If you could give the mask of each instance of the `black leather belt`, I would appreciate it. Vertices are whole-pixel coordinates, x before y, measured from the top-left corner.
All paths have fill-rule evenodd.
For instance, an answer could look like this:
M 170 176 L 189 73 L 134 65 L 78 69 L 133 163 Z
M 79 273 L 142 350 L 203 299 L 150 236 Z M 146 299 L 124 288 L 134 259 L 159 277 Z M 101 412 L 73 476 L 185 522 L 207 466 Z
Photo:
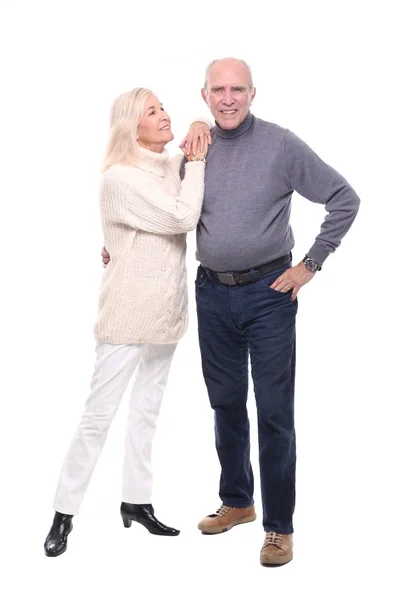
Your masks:
M 254 282 L 255 278 L 259 279 L 268 273 L 273 271 L 283 266 L 291 261 L 292 257 L 291 253 L 287 253 L 287 254 L 275 260 L 258 267 L 254 268 L 253 273 L 251 271 L 239 272 L 224 272 L 222 273 L 213 271 L 203 267 L 206 272 L 214 279 L 223 284 L 232 286 L 237 285 L 241 285 Z

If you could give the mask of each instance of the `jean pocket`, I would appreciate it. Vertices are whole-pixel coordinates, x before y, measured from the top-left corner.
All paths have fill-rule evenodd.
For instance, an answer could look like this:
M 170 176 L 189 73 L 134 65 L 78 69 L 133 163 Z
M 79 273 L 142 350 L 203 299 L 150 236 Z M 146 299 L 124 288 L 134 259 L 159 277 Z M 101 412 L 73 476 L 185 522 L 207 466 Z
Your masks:
M 204 286 L 208 278 L 208 277 L 205 271 L 201 265 L 198 268 L 196 277 L 195 282 L 195 287 L 200 288 Z
M 280 268 L 272 272 L 268 273 L 263 277 L 260 280 L 264 287 L 266 287 L 270 293 L 280 297 L 290 294 L 292 290 L 290 288 L 288 291 L 284 292 L 273 289 L 271 286 L 278 277 L 284 273 L 287 269 L 291 268 L 291 263 L 287 263 L 287 264 Z

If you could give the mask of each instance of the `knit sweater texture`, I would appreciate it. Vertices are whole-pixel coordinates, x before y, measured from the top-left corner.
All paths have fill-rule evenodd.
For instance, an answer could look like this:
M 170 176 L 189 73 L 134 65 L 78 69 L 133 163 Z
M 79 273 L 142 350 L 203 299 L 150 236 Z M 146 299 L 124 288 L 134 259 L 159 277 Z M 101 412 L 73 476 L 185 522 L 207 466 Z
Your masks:
M 118 164 L 111 167 L 102 175 L 100 195 L 100 207 L 105 246 L 110 254 L 110 261 L 104 271 L 100 291 L 98 318 L 94 327 L 95 338 L 99 341 L 114 344 L 149 343 L 175 343 L 185 334 L 188 323 L 188 298 L 186 268 L 186 233 L 195 229 L 200 215 L 204 190 L 204 174 L 205 166 L 203 162 L 190 162 L 185 165 L 185 178 L 181 181 L 179 171 L 183 155 L 170 158 L 167 151 L 156 153 L 141 148 L 139 161 L 136 167 Z

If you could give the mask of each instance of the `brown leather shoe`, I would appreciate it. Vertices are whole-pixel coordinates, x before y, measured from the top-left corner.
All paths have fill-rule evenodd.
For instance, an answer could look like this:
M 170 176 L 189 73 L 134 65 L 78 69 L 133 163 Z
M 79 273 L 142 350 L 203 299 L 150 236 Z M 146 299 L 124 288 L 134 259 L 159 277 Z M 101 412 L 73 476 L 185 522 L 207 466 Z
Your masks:
M 256 515 L 254 505 L 244 508 L 236 508 L 227 506 L 222 504 L 215 514 L 209 515 L 200 521 L 198 527 L 203 533 L 212 534 L 221 533 L 227 531 L 236 525 L 253 521 L 256 519 Z
M 264 566 L 274 566 L 283 565 L 291 561 L 293 557 L 293 545 L 292 534 L 280 534 L 270 531 L 271 532 L 266 532 L 264 544 L 263 544 L 260 555 L 260 563 Z

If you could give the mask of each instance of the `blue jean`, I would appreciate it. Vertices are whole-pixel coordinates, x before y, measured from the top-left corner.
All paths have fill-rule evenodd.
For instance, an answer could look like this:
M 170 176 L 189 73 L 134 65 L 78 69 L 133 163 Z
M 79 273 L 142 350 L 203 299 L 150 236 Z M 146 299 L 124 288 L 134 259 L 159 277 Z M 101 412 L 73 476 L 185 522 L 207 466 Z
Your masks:
M 250 429 L 246 405 L 248 390 L 248 360 L 250 356 L 258 420 L 259 459 L 264 530 L 285 534 L 293 533 L 293 516 L 295 504 L 295 478 L 296 456 L 294 417 L 295 357 L 295 322 L 297 310 L 297 300 L 291 301 L 291 291 L 284 293 L 273 290 L 269 285 L 292 264 L 288 262 L 285 266 L 251 283 L 238 286 L 224 285 L 213 279 L 203 267 L 199 266 L 195 283 L 198 321 L 198 329 L 203 373 L 211 405 L 215 414 L 215 431 L 216 447 L 221 465 L 220 498 L 225 505 L 233 507 L 247 507 L 253 504 L 254 479 L 250 459 Z

